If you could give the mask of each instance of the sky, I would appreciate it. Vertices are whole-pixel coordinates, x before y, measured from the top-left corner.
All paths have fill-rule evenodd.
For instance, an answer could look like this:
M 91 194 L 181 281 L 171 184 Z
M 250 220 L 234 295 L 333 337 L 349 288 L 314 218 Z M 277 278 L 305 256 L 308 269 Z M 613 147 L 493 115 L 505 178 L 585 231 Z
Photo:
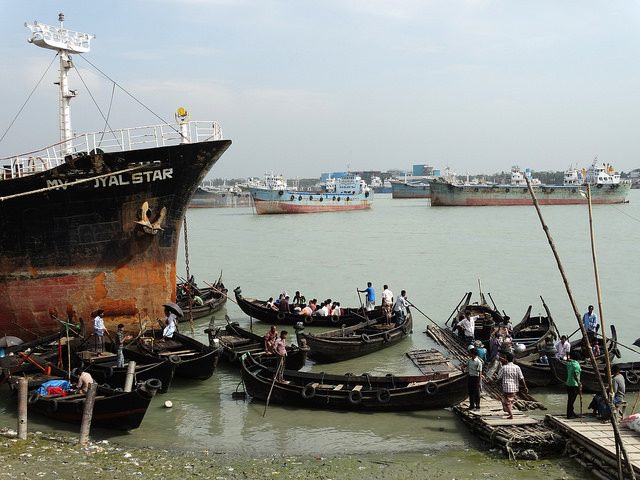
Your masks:
M 240 178 L 274 172 L 293 178 L 317 177 L 329 171 L 409 169 L 413 164 L 426 164 L 470 174 L 508 171 L 512 165 L 539 170 L 564 170 L 570 166 L 587 167 L 595 156 L 624 172 L 640 167 L 638 121 L 640 110 L 640 3 L 620 1 L 344 0 L 112 0 L 106 1 L 0 0 L 2 106 L 0 138 L 28 99 L 27 104 L 0 144 L 0 158 L 56 142 L 58 136 L 56 79 L 57 61 L 47 70 L 55 53 L 26 43 L 30 33 L 23 23 L 35 21 L 58 26 L 58 12 L 65 12 L 65 28 L 97 35 L 86 58 L 109 77 L 97 72 L 83 57 L 73 57 L 82 80 L 72 71 L 69 85 L 80 93 L 72 103 L 73 129 L 78 132 L 103 130 L 104 123 L 91 97 L 106 112 L 112 102 L 109 124 L 114 128 L 158 124 L 158 117 L 170 122 L 177 107 L 184 106 L 194 120 L 217 120 L 232 145 L 210 172 L 209 177 Z M 133 95 L 140 104 L 112 85 L 114 81 Z M 28 98 L 43 74 L 38 90 Z

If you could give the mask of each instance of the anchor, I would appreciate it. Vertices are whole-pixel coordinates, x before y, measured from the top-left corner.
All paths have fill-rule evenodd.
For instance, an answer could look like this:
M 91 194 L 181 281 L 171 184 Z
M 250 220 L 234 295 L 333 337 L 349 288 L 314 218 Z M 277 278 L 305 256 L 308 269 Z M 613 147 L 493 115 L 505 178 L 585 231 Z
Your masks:
M 151 235 L 156 235 L 159 231 L 164 230 L 160 227 L 164 222 L 166 215 L 167 207 L 162 207 L 159 214 L 157 219 L 153 222 L 151 222 L 148 216 L 149 211 L 149 204 L 146 200 L 142 205 L 140 212 L 140 216 L 141 220 L 134 222 L 142 226 L 144 232 Z

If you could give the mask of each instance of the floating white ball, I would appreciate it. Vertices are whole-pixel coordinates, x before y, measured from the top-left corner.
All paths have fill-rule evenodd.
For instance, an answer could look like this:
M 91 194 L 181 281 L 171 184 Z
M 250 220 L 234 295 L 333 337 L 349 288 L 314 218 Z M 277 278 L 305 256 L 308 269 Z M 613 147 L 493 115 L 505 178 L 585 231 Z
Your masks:
M 173 407 L 173 403 L 169 400 L 166 400 L 164 403 L 164 407 L 167 408 L 171 408 Z

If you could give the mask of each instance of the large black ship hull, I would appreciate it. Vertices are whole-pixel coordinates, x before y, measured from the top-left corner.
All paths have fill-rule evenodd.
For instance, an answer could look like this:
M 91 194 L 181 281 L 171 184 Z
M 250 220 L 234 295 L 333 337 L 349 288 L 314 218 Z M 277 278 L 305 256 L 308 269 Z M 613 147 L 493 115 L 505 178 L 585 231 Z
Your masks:
M 162 303 L 175 300 L 177 246 L 185 211 L 193 193 L 211 167 L 231 144 L 229 139 L 112 153 L 69 156 L 65 163 L 53 169 L 0 182 L 0 334 L 22 335 L 27 331 L 40 334 L 59 329 L 58 319 L 90 320 L 95 309 L 104 309 L 108 328 L 120 322 L 138 327 L 142 321 L 162 316 Z

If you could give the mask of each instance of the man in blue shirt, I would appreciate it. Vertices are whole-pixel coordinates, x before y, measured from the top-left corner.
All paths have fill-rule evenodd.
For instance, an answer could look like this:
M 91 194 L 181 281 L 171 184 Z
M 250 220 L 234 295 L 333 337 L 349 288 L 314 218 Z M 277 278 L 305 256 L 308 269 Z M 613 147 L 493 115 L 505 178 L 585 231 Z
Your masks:
M 371 311 L 374 310 L 375 302 L 375 291 L 373 287 L 371 282 L 367 282 L 367 288 L 363 290 L 356 290 L 360 293 L 366 293 L 366 302 L 365 306 L 367 311 Z
M 588 310 L 583 316 L 583 323 L 588 337 L 590 342 L 595 342 L 599 328 L 598 317 L 593 311 L 593 305 L 589 305 Z

